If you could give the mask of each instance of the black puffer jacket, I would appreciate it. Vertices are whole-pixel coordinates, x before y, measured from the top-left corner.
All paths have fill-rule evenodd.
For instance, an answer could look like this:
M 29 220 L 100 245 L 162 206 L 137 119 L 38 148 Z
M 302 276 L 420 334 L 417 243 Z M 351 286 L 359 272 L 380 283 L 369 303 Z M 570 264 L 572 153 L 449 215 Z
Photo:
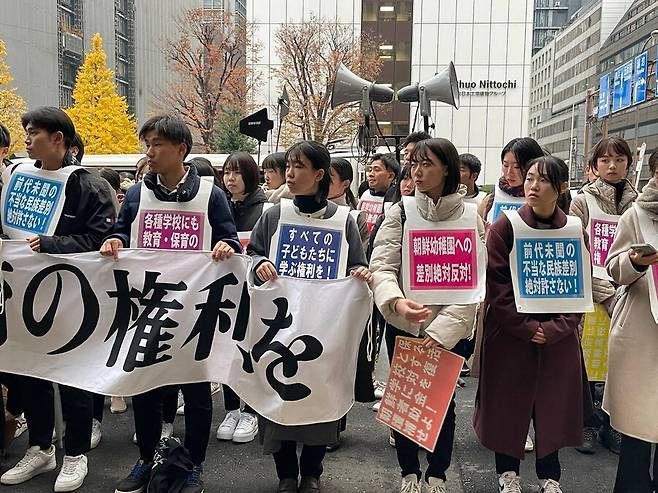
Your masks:
M 234 202 L 230 200 L 231 210 L 236 225 L 237 231 L 242 232 L 247 231 L 251 231 L 262 214 L 263 210 L 263 204 L 267 202 L 267 198 L 263 190 L 260 187 L 245 197 L 243 201 Z
M 40 235 L 40 252 L 45 253 L 75 253 L 99 250 L 103 240 L 111 231 L 116 218 L 116 211 L 111 197 L 103 183 L 102 178 L 82 169 L 73 173 L 68 179 L 65 191 L 66 197 L 61 216 L 53 236 L 46 236 Z M 67 152 L 61 167 L 80 164 Z M 34 166 L 40 167 L 41 163 L 37 161 Z

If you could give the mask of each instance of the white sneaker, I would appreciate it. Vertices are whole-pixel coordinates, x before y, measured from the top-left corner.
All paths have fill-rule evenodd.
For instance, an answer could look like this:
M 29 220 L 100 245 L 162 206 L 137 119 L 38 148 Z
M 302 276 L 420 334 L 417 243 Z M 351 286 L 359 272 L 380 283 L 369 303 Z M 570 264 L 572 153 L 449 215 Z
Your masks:
M 184 398 L 182 393 L 183 392 L 179 390 L 178 394 L 177 403 L 177 409 L 176 414 L 179 415 L 184 415 Z
M 43 451 L 37 446 L 29 447 L 24 457 L 11 469 L 5 472 L 0 478 L 0 483 L 7 485 L 13 485 L 20 484 L 40 474 L 54 470 L 56 466 L 55 449 L 52 445 L 49 450 Z
M 532 439 L 529 433 L 528 433 L 525 444 L 524 448 L 525 452 L 532 452 L 534 449 L 534 444 Z
M 427 493 L 447 493 L 446 485 L 443 479 L 433 477 L 429 477 L 428 482 Z
M 63 461 L 63 465 L 57 477 L 54 488 L 54 492 L 71 492 L 76 490 L 81 487 L 88 472 L 88 463 L 86 455 L 80 455 L 78 456 L 64 456 Z
M 401 485 L 400 493 L 421 493 L 421 485 L 417 478 L 416 474 L 410 474 L 403 477 Z
M 132 438 L 133 445 L 134 444 L 138 444 L 137 436 L 136 432 L 135 432 Z
M 242 412 L 232 437 L 232 441 L 238 443 L 247 443 L 252 441 L 258 433 L 258 421 L 256 416 L 250 413 Z
M 395 434 L 394 436 L 392 429 L 389 433 L 389 445 L 394 448 L 396 447 Z
M 551 479 L 547 479 L 549 480 L 540 481 L 540 493 L 562 493 L 559 482 Z
M 228 412 L 222 422 L 219 426 L 217 430 L 216 436 L 218 440 L 232 440 L 235 431 L 240 420 L 240 410 L 234 410 Z
M 211 395 L 213 395 L 221 390 L 222 386 L 222 384 L 217 382 L 211 382 L 210 385 L 211 391 Z
M 92 421 L 92 428 L 90 448 L 95 449 L 99 444 L 101 440 L 102 436 L 101 424 L 95 417 Z
M 21 436 L 24 432 L 28 430 L 28 427 L 27 422 L 23 413 L 15 418 L 16 426 L 14 437 L 15 439 Z
M 173 423 L 163 423 L 162 427 L 161 438 L 162 439 L 171 437 L 173 435 L 174 427 Z
M 110 411 L 112 414 L 119 413 L 124 413 L 127 409 L 127 405 L 124 397 L 112 396 L 110 403 Z
M 521 477 L 511 470 L 500 475 L 498 480 L 499 490 L 500 493 L 522 493 L 520 481 Z
M 372 407 L 371 409 L 375 412 L 377 412 L 379 410 L 381 403 L 381 401 L 377 401 Z
M 381 400 L 383 397 L 385 390 L 386 386 L 386 382 L 376 382 L 374 390 L 374 395 L 377 400 Z

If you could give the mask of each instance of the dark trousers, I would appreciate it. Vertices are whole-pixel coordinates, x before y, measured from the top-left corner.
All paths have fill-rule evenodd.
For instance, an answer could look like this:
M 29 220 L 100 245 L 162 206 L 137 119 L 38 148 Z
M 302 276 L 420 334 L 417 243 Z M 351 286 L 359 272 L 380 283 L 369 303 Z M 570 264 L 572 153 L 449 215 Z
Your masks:
M 17 375 L 4 373 L 0 375 L 0 379 L 7 388 L 7 400 L 5 404 L 6 409 L 12 416 L 16 417 L 24 413 L 25 390 L 23 385 L 21 383 L 24 377 Z
M 226 385 L 222 385 L 222 390 L 224 398 L 224 402 L 225 410 L 228 411 L 239 410 L 241 407 L 240 398 L 230 387 Z M 245 404 L 243 411 L 252 414 L 256 414 L 254 410 L 247 404 Z
M 314 477 L 319 479 L 323 471 L 323 467 L 322 462 L 326 453 L 326 445 L 316 446 L 303 445 L 299 461 L 297 455 L 297 442 L 293 441 L 282 441 L 280 450 L 273 454 L 277 472 L 278 479 L 296 479 L 301 475 L 302 477 L 309 476 Z
M 30 377 L 21 377 L 25 399 L 25 416 L 27 421 L 29 433 L 29 446 L 38 446 L 43 450 L 49 449 L 51 445 L 55 419 L 54 414 L 54 390 L 51 382 Z M 61 398 L 63 414 L 68 417 L 66 432 L 64 439 L 65 455 L 76 456 L 88 452 L 90 448 L 93 411 L 93 398 L 91 392 L 61 385 L 59 387 Z
M 181 387 L 182 386 L 177 385 L 168 387 L 164 392 L 163 399 L 163 412 L 162 421 L 165 423 L 174 423 L 175 418 L 178 406 L 178 393 Z
M 614 489 L 614 493 L 651 493 L 658 490 L 658 457 L 654 457 L 652 465 L 651 462 L 651 454 L 652 444 L 641 440 L 624 435 L 622 435 L 621 450 Z M 653 472 L 653 482 L 650 475 L 651 468 Z
M 92 393 L 93 401 L 93 418 L 102 423 L 103 417 L 104 408 L 105 400 L 105 396 L 103 395 Z
M 212 401 L 209 382 L 186 384 L 180 386 L 185 400 L 185 436 L 184 445 L 187 449 L 194 464 L 200 465 L 204 462 L 211 429 L 212 413 Z M 163 409 L 163 401 L 167 392 L 171 392 L 171 387 L 162 387 L 132 397 L 133 408 L 138 445 L 140 450 L 140 458 L 147 462 L 151 462 L 162 431 Z
M 405 332 L 400 330 L 392 325 L 387 323 L 385 329 L 385 336 L 387 351 L 388 358 L 390 363 L 392 362 L 395 346 L 395 341 L 397 336 L 407 337 L 411 337 L 411 334 Z
M 426 478 L 433 477 L 446 480 L 446 471 L 450 465 L 453 447 L 455 430 L 455 403 L 453 394 L 435 449 L 431 452 L 427 452 L 427 458 L 428 466 L 425 474 Z M 401 468 L 401 474 L 403 477 L 409 474 L 415 474 L 420 479 L 422 475 L 418 454 L 420 447 L 403 435 L 393 430 L 395 438 L 396 451 L 399 464 Z
M 556 451 L 542 458 L 537 458 L 535 464 L 537 479 L 544 480 L 551 479 L 559 482 L 561 475 L 561 470 L 558 453 L 560 451 Z M 518 476 L 520 468 L 520 460 L 516 458 L 503 454 L 495 453 L 496 471 L 499 475 L 509 471 L 514 471 Z

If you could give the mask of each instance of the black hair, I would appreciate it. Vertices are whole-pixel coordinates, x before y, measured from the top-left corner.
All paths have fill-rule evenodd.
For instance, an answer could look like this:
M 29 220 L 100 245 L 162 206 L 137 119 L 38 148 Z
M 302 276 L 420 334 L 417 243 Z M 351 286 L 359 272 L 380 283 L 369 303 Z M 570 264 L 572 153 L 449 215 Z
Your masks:
M 78 153 L 75 157 L 80 164 L 84 155 L 84 144 L 81 137 L 79 133 L 76 132 L 74 136 L 73 140 L 71 144 L 71 147 L 75 147 L 78 149 Z
M 367 180 L 365 180 L 360 183 L 358 187 L 357 194 L 359 198 L 365 193 L 365 191 L 369 189 L 369 185 Z
M 123 171 L 119 173 L 121 179 L 128 179 L 133 180 L 135 179 L 135 175 L 133 172 Z
M 400 172 L 400 165 L 393 155 L 387 154 L 376 153 L 371 156 L 370 164 L 378 160 L 382 162 L 388 171 L 394 172 L 394 180 L 397 179 Z
M 119 192 L 121 189 L 120 185 L 121 183 L 121 178 L 119 172 L 111 168 L 100 168 L 99 173 L 100 177 L 104 179 L 108 182 L 115 192 Z
M 186 147 L 185 158 L 190 152 L 193 144 L 191 132 L 186 124 L 180 117 L 173 115 L 159 115 L 151 118 L 143 124 L 139 131 L 139 137 L 142 141 L 149 132 L 155 131 L 158 136 L 176 145 L 183 143 Z
M 10 147 L 11 143 L 11 135 L 9 129 L 4 125 L 0 123 L 0 147 Z
M 523 175 L 526 173 L 529 166 L 529 162 L 534 159 L 545 155 L 545 154 L 540 145 L 533 139 L 529 137 L 521 137 L 519 138 L 515 138 L 506 144 L 501 153 L 501 162 L 503 161 L 506 154 L 510 152 L 515 156 Z
M 286 152 L 277 152 L 267 155 L 263 160 L 261 166 L 263 170 L 269 169 L 273 169 L 279 172 L 283 176 L 285 177 L 286 169 Z
M 341 181 L 347 180 L 351 183 L 354 177 L 353 168 L 350 162 L 343 158 L 331 158 L 330 164 L 332 169 L 335 171 Z M 357 201 L 349 185 L 345 192 L 347 203 L 354 208 L 357 209 Z
M 144 157 L 140 158 L 136 164 L 135 179 L 137 182 L 143 179 L 145 174 L 150 170 L 148 163 L 148 159 L 145 155 Z
M 479 159 L 475 155 L 468 153 L 464 153 L 459 155 L 460 164 L 468 167 L 471 173 L 480 173 L 481 171 L 482 165 Z
M 615 136 L 610 137 L 606 137 L 600 140 L 595 146 L 592 152 L 592 156 L 590 160 L 590 165 L 594 170 L 598 171 L 598 159 L 605 155 L 612 149 L 617 154 L 627 156 L 627 172 L 629 171 L 633 162 L 633 154 L 628 143 L 622 138 Z
M 200 156 L 197 156 L 190 159 L 187 164 L 194 166 L 197 172 L 198 176 L 209 176 L 213 177 L 214 184 L 221 187 L 221 181 L 219 175 L 208 159 Z
M 239 171 L 245 186 L 245 196 L 253 192 L 258 188 L 260 179 L 258 166 L 253 158 L 249 153 L 243 152 L 236 152 L 229 155 L 224 163 L 223 168 L 221 184 L 222 189 L 229 193 L 223 181 L 223 175 L 228 171 Z
M 396 184 L 395 191 L 392 202 L 395 203 L 399 202 L 402 198 L 402 194 L 401 185 L 402 181 L 411 178 L 412 165 L 407 165 L 402 167 L 401 171 Z
M 410 143 L 417 143 L 423 140 L 431 139 L 432 137 L 430 134 L 424 131 L 417 131 L 409 134 L 405 139 L 402 144 L 402 148 L 406 147 Z
M 650 156 L 648 161 L 649 167 L 652 176 L 652 178 L 655 173 L 658 163 L 658 150 L 657 148 Z
M 449 140 L 442 138 L 432 138 L 417 143 L 411 155 L 411 162 L 414 164 L 422 160 L 429 160 L 428 151 L 433 154 L 448 168 L 448 173 L 443 190 L 442 196 L 456 193 L 460 185 L 460 166 L 459 155 L 454 145 Z
M 293 160 L 299 160 L 300 155 L 304 155 L 310 162 L 315 170 L 324 170 L 324 175 L 320 181 L 316 200 L 321 201 L 327 199 L 331 182 L 330 171 L 330 164 L 331 158 L 329 152 L 324 145 L 318 142 L 310 140 L 306 140 L 295 143 L 286 151 L 285 156 L 287 163 Z
M 76 133 L 74 124 L 70 117 L 62 110 L 58 108 L 49 106 L 44 106 L 35 109 L 24 114 L 21 118 L 21 125 L 25 130 L 30 123 L 38 129 L 42 129 L 50 133 L 60 132 L 63 134 L 65 147 L 68 149 L 71 145 L 74 139 Z
M 562 194 L 561 188 L 564 183 L 569 181 L 569 168 L 563 160 L 555 156 L 543 156 L 529 161 L 527 168 L 523 172 L 524 180 L 531 166 L 536 165 L 539 176 L 549 181 L 552 187 L 558 194 Z

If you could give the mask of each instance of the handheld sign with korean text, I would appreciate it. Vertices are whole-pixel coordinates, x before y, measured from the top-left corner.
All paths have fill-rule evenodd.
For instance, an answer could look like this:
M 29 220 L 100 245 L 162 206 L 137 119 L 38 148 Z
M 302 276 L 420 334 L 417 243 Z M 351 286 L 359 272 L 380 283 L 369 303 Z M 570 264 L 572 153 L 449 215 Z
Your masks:
M 633 204 L 638 218 L 642 235 L 645 242 L 658 250 L 658 231 L 654 222 L 642 208 L 636 204 Z M 651 309 L 654 320 L 658 325 L 658 265 L 654 264 L 647 269 L 647 279 L 650 302 Z
M 346 236 L 346 225 L 350 212 L 348 207 L 338 206 L 338 210 L 331 218 L 323 219 L 302 216 L 296 212 L 292 200 L 282 199 L 280 205 L 280 220 L 272 239 L 272 247 L 270 253 L 270 259 L 275 266 L 279 275 L 284 276 L 309 279 L 336 279 L 345 277 L 347 268 L 348 246 Z
M 454 304 L 468 304 L 482 302 L 485 294 L 486 252 L 478 231 L 478 216 L 475 204 L 464 203 L 464 211 L 459 219 L 447 221 L 428 221 L 421 216 L 418 210 L 415 197 L 402 197 L 406 219 L 404 223 L 402 247 L 402 265 L 403 291 L 407 297 L 419 303 L 431 305 Z
M 201 179 L 197 195 L 189 202 L 166 202 L 157 199 L 153 191 L 142 182 L 141 188 L 139 209 L 131 227 L 130 246 L 134 248 L 144 248 L 174 250 L 212 250 L 212 230 L 208 217 L 208 208 L 213 186 L 212 181 Z
M 620 216 L 606 213 L 602 211 L 593 195 L 587 192 L 584 192 L 589 214 L 589 222 L 586 229 L 589 236 L 590 255 L 592 262 L 592 271 L 595 278 L 606 280 L 611 280 L 605 268 L 605 263 L 616 233 L 617 226 Z
M 498 183 L 496 183 L 492 206 L 487 216 L 487 221 L 489 224 L 493 224 L 505 210 L 517 210 L 525 204 L 525 197 L 515 197 L 504 192 L 500 187 Z
M 584 241 L 581 223 L 577 217 L 567 216 L 567 225 L 558 229 L 544 229 L 540 230 L 529 227 L 521 218 L 518 211 L 504 211 L 512 226 L 514 235 L 513 247 L 510 256 L 510 268 L 516 306 L 518 313 L 585 313 L 593 310 L 591 271 L 590 261 Z
M 377 416 L 378 420 L 405 436 L 415 443 L 429 451 L 433 451 L 435 447 L 452 398 L 463 363 L 464 358 L 441 348 L 426 349 L 422 347 L 422 339 L 402 337 L 397 337 L 389 377 Z
M 36 167 L 30 163 L 21 163 L 9 167 L 3 172 L 2 207 L 2 226 L 3 232 L 13 239 L 25 239 L 36 235 L 53 236 L 60 219 L 66 198 L 66 187 L 68 180 L 73 173 L 84 168 L 76 165 L 69 165 L 54 171 L 45 170 Z

